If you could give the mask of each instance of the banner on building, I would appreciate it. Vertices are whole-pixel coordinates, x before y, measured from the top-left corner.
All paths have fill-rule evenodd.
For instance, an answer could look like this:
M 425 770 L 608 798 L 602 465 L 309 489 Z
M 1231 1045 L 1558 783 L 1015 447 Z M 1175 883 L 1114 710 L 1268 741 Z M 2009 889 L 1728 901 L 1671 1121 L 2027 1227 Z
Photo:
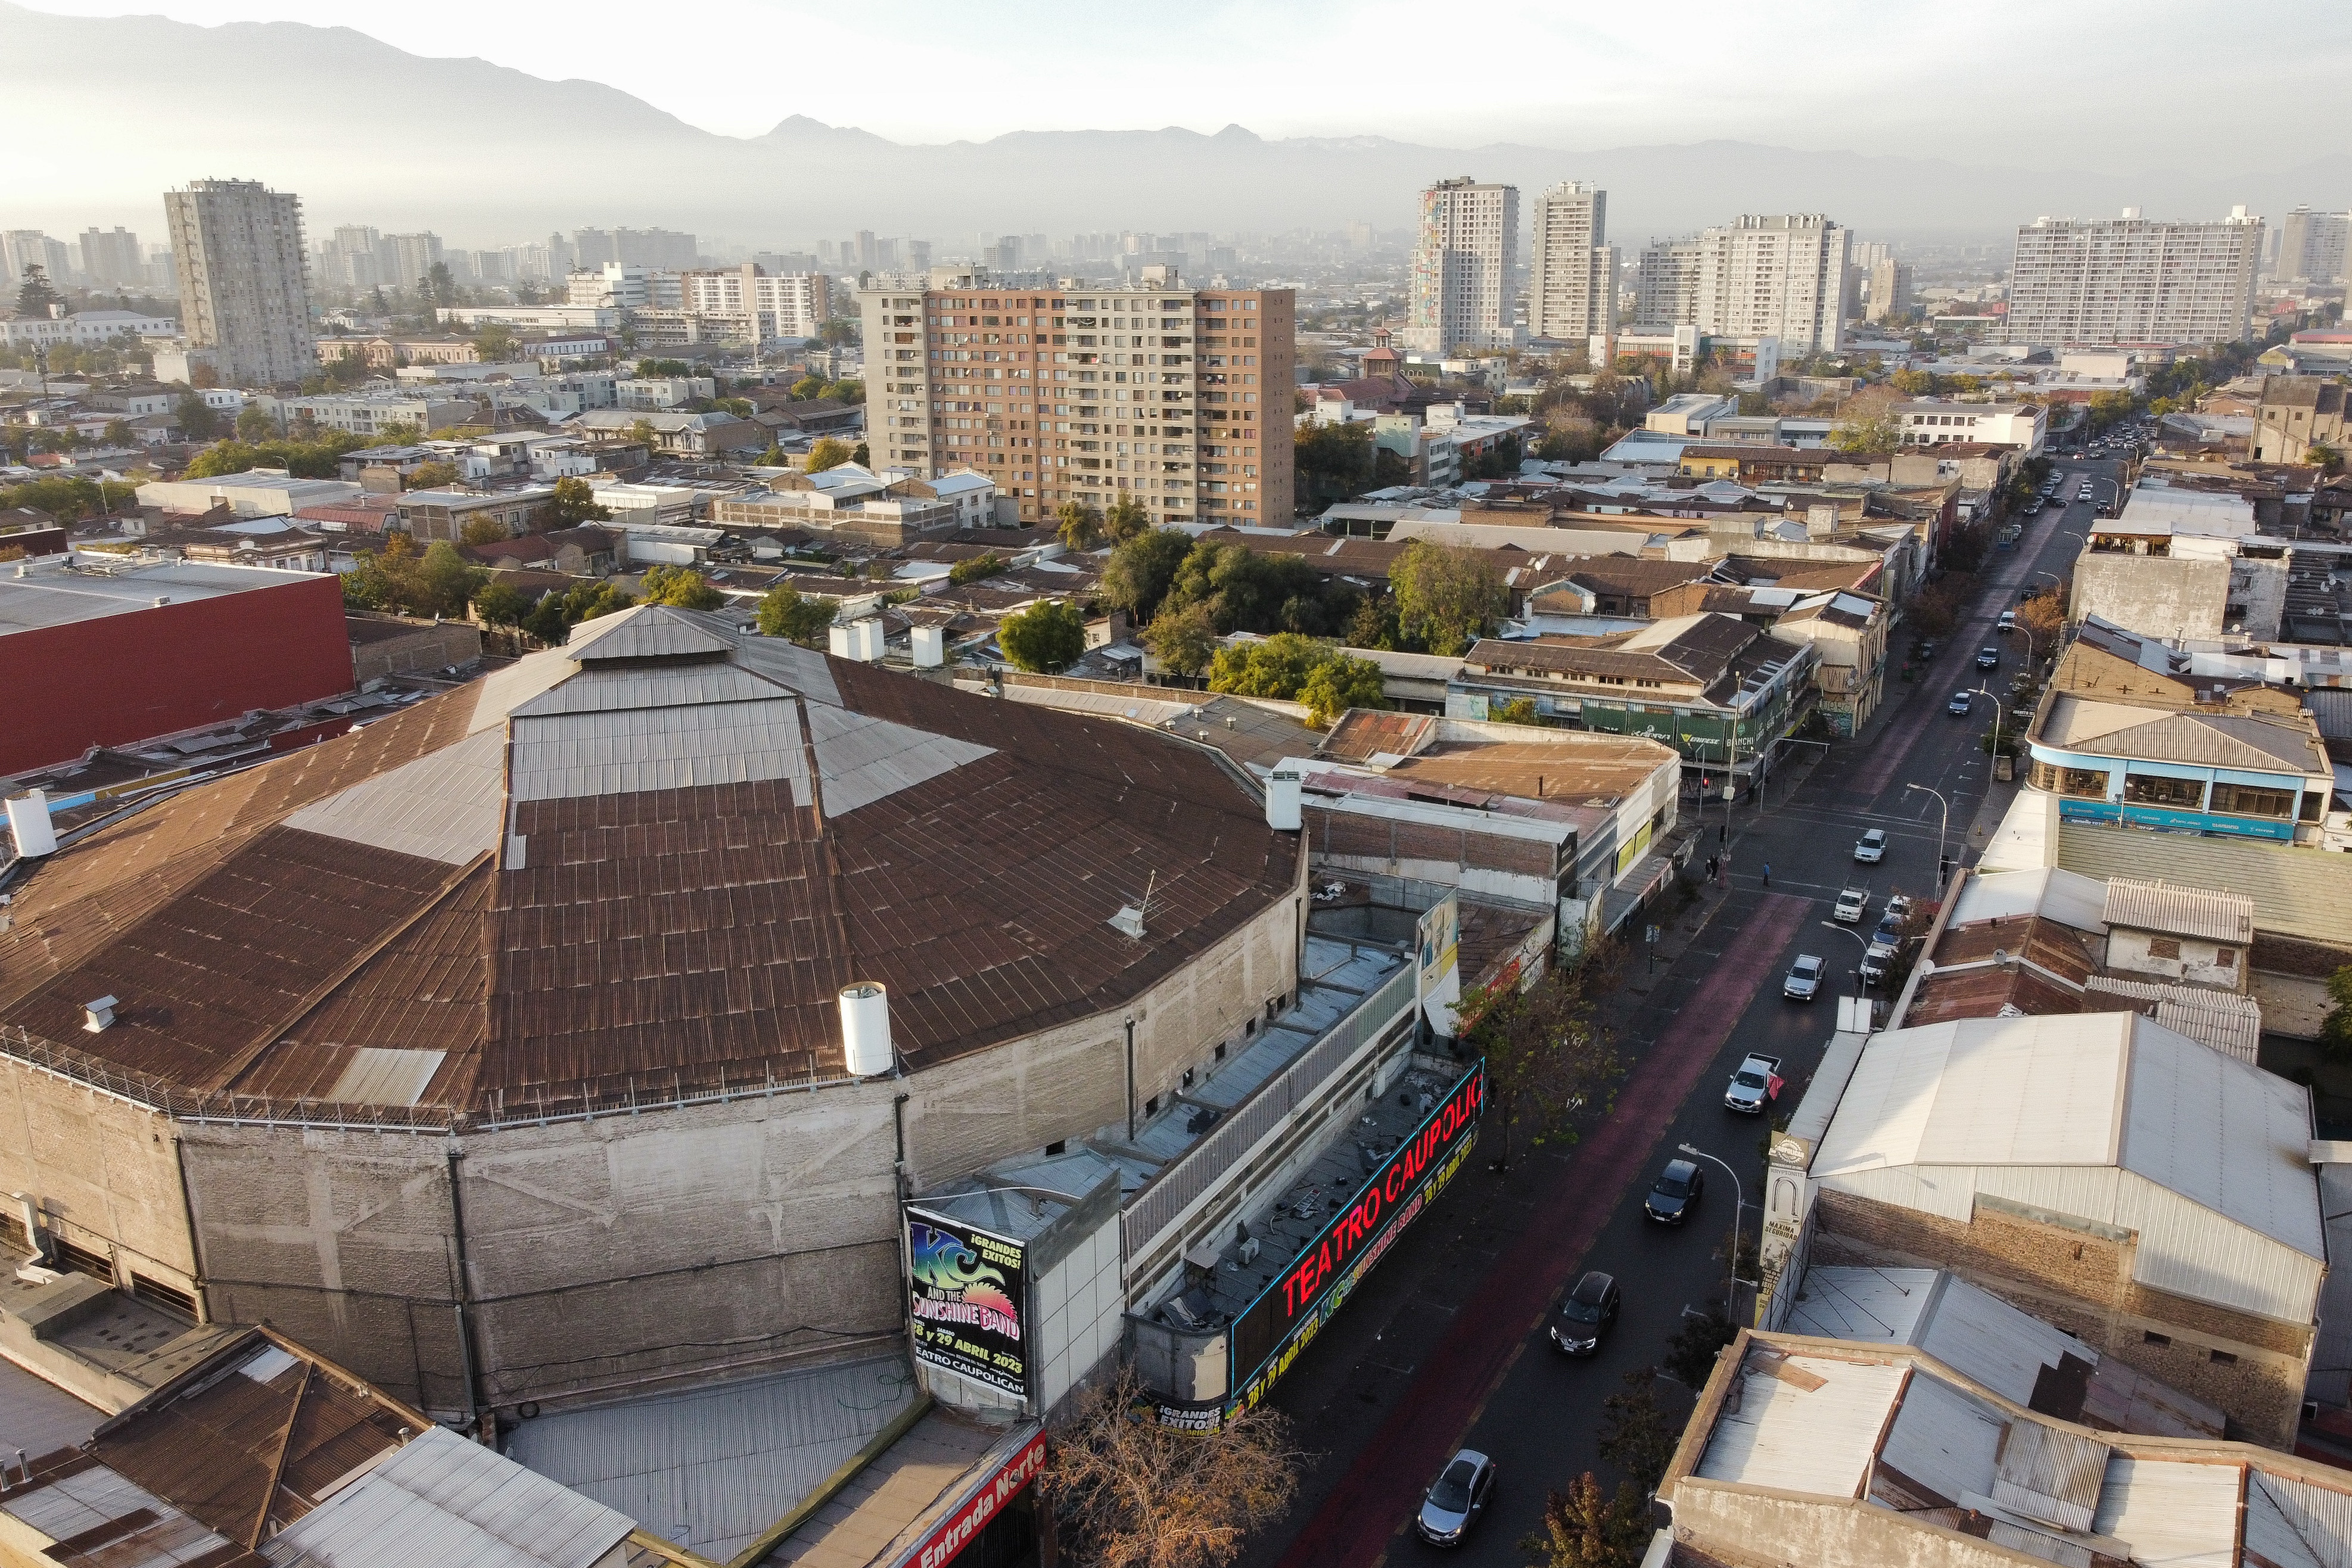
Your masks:
M 1002 1466 L 984 1479 L 971 1496 L 926 1538 L 919 1548 L 897 1560 L 908 1568 L 940 1568 L 956 1558 L 1044 1468 L 1047 1454 L 1045 1436 L 1042 1428 Z
M 916 1359 L 1016 1396 L 1029 1394 L 1025 1332 L 1025 1247 L 1024 1242 L 993 1235 L 967 1223 L 909 1207 L 906 1212 L 911 1336 Z
M 1462 992 L 1458 961 L 1460 919 L 1458 895 L 1450 893 L 1417 919 L 1417 991 L 1430 1026 L 1440 1037 L 1454 1037 L 1458 1032 L 1454 1010 Z

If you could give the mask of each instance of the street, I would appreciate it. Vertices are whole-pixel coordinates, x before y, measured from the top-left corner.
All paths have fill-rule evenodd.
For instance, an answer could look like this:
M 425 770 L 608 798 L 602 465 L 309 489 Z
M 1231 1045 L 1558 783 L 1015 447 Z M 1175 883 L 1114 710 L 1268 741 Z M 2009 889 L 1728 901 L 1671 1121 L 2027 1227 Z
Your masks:
M 1685 1226 L 1668 1229 L 1643 1217 L 1640 1195 L 1682 1142 L 1728 1162 L 1745 1189 L 1750 1237 L 1768 1119 L 1729 1112 L 1721 1102 L 1730 1071 L 1748 1051 L 1779 1056 L 1787 1082 L 1776 1111 L 1794 1109 L 1835 1025 L 1834 996 L 1853 993 L 1862 944 L 1853 927 L 1824 928 L 1840 889 L 1864 884 L 1872 899 L 1858 934 L 1866 937 L 1890 891 L 1934 895 L 1941 811 L 1929 785 L 1949 802 L 1946 852 L 1966 863 L 1968 833 L 1990 784 L 1990 760 L 1979 745 L 1992 711 L 1980 695 L 1965 721 L 1945 711 L 1954 691 L 1984 685 L 2001 694 L 2027 658 L 2024 634 L 1997 635 L 1998 614 L 2071 565 L 2095 511 L 2073 500 L 2081 473 L 2112 497 L 2116 462 L 2059 459 L 2064 504 L 2028 519 L 2017 547 L 1990 552 L 1979 601 L 1913 683 L 1889 679 L 1885 719 L 1860 742 L 1839 742 L 1811 765 L 1797 746 L 1759 794 L 1729 810 L 1730 884 L 1720 900 L 1668 919 L 1706 921 L 1654 977 L 1633 948 L 1620 1021 L 1631 1070 L 1612 1114 L 1573 1147 L 1541 1152 L 1463 1183 L 1373 1277 L 1274 1398 L 1297 1423 L 1299 1443 L 1318 1455 L 1288 1518 L 1255 1542 L 1244 1562 L 1296 1568 L 1437 1557 L 1408 1530 L 1423 1490 L 1457 1446 L 1494 1455 L 1501 1474 L 1496 1500 L 1453 1560 L 1474 1564 L 1525 1564 L 1519 1542 L 1538 1526 L 1546 1492 L 1592 1468 L 1612 1487 L 1618 1478 L 1597 1454 L 1602 1405 L 1626 1373 L 1658 1363 L 1686 1313 L 1721 1306 L 1724 1248 L 1737 1203 L 1725 1171 L 1711 1164 L 1703 1203 Z M 1588 1268 L 1614 1274 L 1624 1295 L 1622 1315 L 1593 1358 L 1571 1361 L 1551 1347 L 1544 1330 L 1561 1293 Z M 1783 1001 L 1779 981 L 1802 952 L 1827 961 L 1821 998 L 1808 1005 Z M 1874 826 L 1889 837 L 1882 864 L 1857 864 L 1853 841 Z M 1709 802 L 1698 862 L 1716 850 L 1722 803 Z M 1679 1422 L 1688 1399 L 1662 1379 L 1668 1415 Z M 1979 672 L 1973 659 L 1983 647 L 1999 646 L 2000 668 Z M 1898 627 L 1889 666 L 1898 668 L 1910 637 Z

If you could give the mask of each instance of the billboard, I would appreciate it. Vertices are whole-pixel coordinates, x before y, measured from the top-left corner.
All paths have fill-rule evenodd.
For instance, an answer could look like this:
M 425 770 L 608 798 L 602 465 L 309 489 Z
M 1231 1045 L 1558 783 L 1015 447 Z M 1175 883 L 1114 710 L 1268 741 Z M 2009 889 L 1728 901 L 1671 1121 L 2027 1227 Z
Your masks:
M 1025 1341 L 1025 1245 L 960 1221 L 910 1207 L 906 1211 L 910 1329 L 914 1352 L 918 1360 L 1024 1399 L 1029 1393 Z
M 1459 896 L 1450 893 L 1417 919 L 1417 993 L 1432 1029 L 1440 1037 L 1452 1037 L 1457 1033 L 1453 1006 L 1460 998 L 1461 982 L 1458 963 L 1459 935 Z
M 1254 1406 L 1344 1303 L 1355 1287 L 1458 1172 L 1473 1149 L 1486 1093 L 1484 1063 L 1470 1068 L 1423 1121 L 1375 1170 L 1354 1197 L 1233 1322 L 1231 1363 L 1237 1373 L 1234 1406 Z

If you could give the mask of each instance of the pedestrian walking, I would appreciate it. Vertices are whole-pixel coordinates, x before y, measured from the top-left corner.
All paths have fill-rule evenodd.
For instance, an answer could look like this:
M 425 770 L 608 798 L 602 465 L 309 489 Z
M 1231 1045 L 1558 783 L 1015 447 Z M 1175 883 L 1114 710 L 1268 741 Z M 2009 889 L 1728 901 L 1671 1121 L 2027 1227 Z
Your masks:
M 1769 861 L 1762 866 L 1762 885 L 1768 889 L 1770 884 L 1771 872 Z

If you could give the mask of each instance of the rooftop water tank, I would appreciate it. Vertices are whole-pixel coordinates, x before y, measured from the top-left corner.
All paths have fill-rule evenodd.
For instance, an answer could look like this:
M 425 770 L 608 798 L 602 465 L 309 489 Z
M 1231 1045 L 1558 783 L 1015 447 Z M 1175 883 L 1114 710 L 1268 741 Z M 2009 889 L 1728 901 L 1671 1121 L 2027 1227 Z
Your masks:
M 838 996 L 848 1072 L 858 1078 L 887 1075 L 893 1069 L 894 1058 L 890 1032 L 887 988 L 878 983 L 856 983 L 840 990 Z

